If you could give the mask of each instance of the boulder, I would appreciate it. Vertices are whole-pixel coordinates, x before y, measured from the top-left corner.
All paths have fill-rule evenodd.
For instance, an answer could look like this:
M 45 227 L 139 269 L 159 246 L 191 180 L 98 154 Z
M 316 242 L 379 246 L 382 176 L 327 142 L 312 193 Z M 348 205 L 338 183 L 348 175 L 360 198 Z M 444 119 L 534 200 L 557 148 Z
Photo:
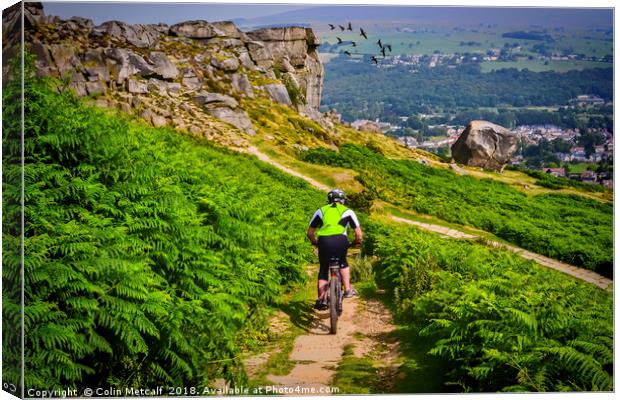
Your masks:
M 172 63 L 165 53 L 161 52 L 154 52 L 156 51 L 150 53 L 149 58 L 154 65 L 153 69 L 157 75 L 166 80 L 173 80 L 177 78 L 179 74 L 179 72 L 175 65 Z
M 287 90 L 283 84 L 268 84 L 261 87 L 267 92 L 271 99 L 283 105 L 292 106 L 292 103 Z
M 245 51 L 240 51 L 238 54 L 238 58 L 241 63 L 242 66 L 247 69 L 253 71 L 257 69 L 257 67 L 247 50 Z
M 194 96 L 193 100 L 197 105 L 209 108 L 225 106 L 230 108 L 234 108 L 238 107 L 239 103 L 232 97 L 217 93 L 211 93 L 203 91 Z
M 154 113 L 148 108 L 146 108 L 142 110 L 140 114 L 140 117 L 147 121 L 147 122 L 152 123 L 152 118 L 154 115 Z
M 73 16 L 68 20 L 76 24 L 78 28 L 84 29 L 92 29 L 94 26 L 93 20 L 77 16 Z
M 168 35 L 169 31 L 169 27 L 167 24 L 163 23 L 160 23 L 156 24 L 148 24 L 146 25 L 151 31 L 158 32 L 160 36 L 167 35 Z
M 83 66 L 75 53 L 75 49 L 73 46 L 61 44 L 63 45 L 50 45 L 49 49 L 52 59 L 60 77 L 77 70 L 82 72 Z
M 192 21 L 188 21 L 176 24 L 170 27 L 170 34 L 174 36 L 183 36 L 188 38 L 197 39 L 209 39 L 215 37 L 220 36 L 220 32 L 215 29 L 214 26 L 203 20 L 196 20 Z
M 149 93 L 156 93 L 160 95 L 161 96 L 167 96 L 168 94 L 168 85 L 163 81 L 154 78 L 150 78 L 147 83 L 147 88 Z
M 516 150 L 518 141 L 517 136 L 507 129 L 487 121 L 475 120 L 469 123 L 466 128 L 455 143 L 451 146 L 452 156 L 456 162 L 471 166 L 480 167 L 497 171 L 501 171 Z
M 260 42 L 253 41 L 247 43 L 247 47 L 249 52 L 249 55 L 254 64 L 264 68 L 270 68 L 273 64 L 273 57 L 271 53 L 268 48 L 266 48 L 264 44 Z
M 214 67 L 218 69 L 222 70 L 226 72 L 233 72 L 238 70 L 239 66 L 239 62 L 235 57 L 226 58 L 220 61 L 217 57 L 213 57 L 210 64 Z
M 141 24 L 131 25 L 121 21 L 108 21 L 94 28 L 93 27 L 93 32 L 99 34 L 107 34 L 114 39 L 118 41 L 123 41 L 140 48 L 152 48 L 157 44 L 161 35 L 160 28 L 156 25 L 145 25 Z
M 182 82 L 183 85 L 190 89 L 195 91 L 200 89 L 202 85 L 200 79 L 196 76 L 193 76 L 189 77 L 183 77 Z
M 53 65 L 52 58 L 49 50 L 47 46 L 39 42 L 33 42 L 31 48 L 31 52 L 36 56 L 35 62 L 36 70 L 44 73 L 41 75 L 46 75 L 50 73 L 50 69 Z
M 102 83 L 98 81 L 93 81 L 95 82 L 86 82 L 85 85 L 88 95 L 94 96 L 101 95 L 106 93 L 106 87 Z
M 306 28 L 302 27 L 285 27 L 283 28 L 264 28 L 249 32 L 247 34 L 252 40 L 261 41 L 293 41 L 300 40 L 307 41 L 307 35 Z
M 241 109 L 233 110 L 229 108 L 225 107 L 217 107 L 219 108 L 208 109 L 209 114 L 230 124 L 234 126 L 244 132 L 253 136 L 256 134 L 251 121 L 247 113 Z
M 167 125 L 167 121 L 165 117 L 163 116 L 154 114 L 153 116 L 152 114 L 151 120 L 152 124 L 156 127 L 162 127 Z
M 249 98 L 253 98 L 254 94 L 252 86 L 246 74 L 236 73 L 231 76 L 232 84 L 233 89 L 238 93 L 243 94 Z
M 172 82 L 167 84 L 167 92 L 169 96 L 176 97 L 180 95 L 181 89 L 181 84 L 176 82 Z
M 154 76 L 156 73 L 154 69 L 139 55 L 129 50 L 125 49 L 112 48 L 105 50 L 105 53 L 108 58 L 113 61 L 112 72 L 116 77 L 116 82 L 120 84 L 131 76 L 136 75 L 144 77 Z
M 145 94 L 149 92 L 147 83 L 145 82 L 138 81 L 134 79 L 128 79 L 127 82 L 127 90 L 129 93 L 140 94 Z
M 105 53 L 105 49 L 101 48 L 87 50 L 84 54 L 83 65 L 89 77 L 93 77 L 99 80 L 106 82 L 110 81 L 110 74 L 107 65 L 106 57 Z
M 217 22 L 212 22 L 211 25 L 218 33 L 218 36 L 224 36 L 230 38 L 236 39 L 240 39 L 242 34 L 241 32 L 233 22 L 229 21 L 219 21 Z
M 132 108 L 130 104 L 125 102 L 120 102 L 117 104 L 117 108 L 121 111 L 127 114 L 131 115 L 132 113 Z
M 71 75 L 71 79 L 68 87 L 74 90 L 78 97 L 84 97 L 88 95 L 86 87 L 86 81 L 84 77 L 81 73 L 75 72 Z

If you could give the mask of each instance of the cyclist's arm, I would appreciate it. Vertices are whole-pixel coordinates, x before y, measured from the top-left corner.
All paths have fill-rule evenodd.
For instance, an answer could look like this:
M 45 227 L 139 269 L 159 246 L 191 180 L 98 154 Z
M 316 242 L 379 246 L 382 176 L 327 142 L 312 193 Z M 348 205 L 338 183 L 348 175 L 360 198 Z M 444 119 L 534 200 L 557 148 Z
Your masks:
M 355 229 L 355 239 L 354 244 L 356 245 L 360 245 L 362 241 L 363 237 L 363 233 L 361 227 L 358 225 Z
M 317 228 L 319 228 L 322 224 L 322 213 L 320 207 L 314 214 L 310 222 L 307 233 L 307 236 L 311 243 L 316 246 L 318 243 L 317 239 L 315 237 L 315 233 Z
M 310 241 L 313 245 L 317 245 L 318 243 L 315 237 L 315 234 L 316 228 L 315 228 L 311 226 L 308 228 L 307 235 L 307 236 Z

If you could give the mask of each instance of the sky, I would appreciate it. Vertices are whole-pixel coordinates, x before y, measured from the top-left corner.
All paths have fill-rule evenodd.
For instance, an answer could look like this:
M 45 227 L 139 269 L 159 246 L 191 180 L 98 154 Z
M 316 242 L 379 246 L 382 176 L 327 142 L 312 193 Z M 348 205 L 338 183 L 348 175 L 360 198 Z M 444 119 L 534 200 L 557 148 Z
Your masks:
M 43 2 L 45 13 L 49 15 L 56 15 L 64 19 L 74 16 L 80 16 L 92 19 L 96 25 L 109 20 L 121 20 L 132 24 L 139 23 L 162 23 L 172 24 L 188 20 L 204 19 L 210 21 L 226 20 L 266 16 L 283 12 L 307 8 L 307 5 L 243 4 L 199 4 L 177 3 L 96 3 L 90 2 L 86 3 L 66 2 Z
M 291 17 L 289 21 L 286 17 L 283 21 L 277 20 L 272 21 L 277 23 L 288 22 L 304 22 L 308 15 L 297 11 L 308 9 L 308 14 L 315 14 L 311 8 L 319 6 L 342 4 L 343 1 L 336 0 L 327 2 L 320 0 L 310 0 L 305 4 L 251 4 L 185 3 L 179 2 L 169 3 L 161 2 L 157 3 L 101 2 L 43 2 L 47 15 L 56 15 L 66 20 L 74 15 L 92 19 L 97 24 L 111 20 L 119 20 L 130 23 L 160 23 L 172 24 L 184 21 L 200 19 L 212 21 L 252 18 L 259 20 L 263 23 L 269 23 L 270 19 L 259 18 L 276 14 L 285 13 Z M 587 7 L 597 6 L 596 0 L 586 3 L 582 2 L 575 4 L 570 0 L 561 1 L 562 8 L 574 6 Z M 494 5 L 506 6 L 511 1 L 494 0 Z M 556 16 L 560 21 L 565 18 L 559 13 L 552 13 L 548 16 Z M 451 4 L 468 3 L 463 0 L 454 0 Z M 381 0 L 371 1 L 376 5 L 385 5 Z M 412 0 L 404 3 L 411 5 L 421 2 Z M 474 5 L 484 6 L 484 1 L 478 0 Z M 538 5 L 548 5 L 546 0 L 540 0 Z M 433 3 L 431 1 L 425 1 L 421 4 Z M 605 19 L 611 21 L 611 17 Z M 489 18 L 493 19 L 490 13 Z

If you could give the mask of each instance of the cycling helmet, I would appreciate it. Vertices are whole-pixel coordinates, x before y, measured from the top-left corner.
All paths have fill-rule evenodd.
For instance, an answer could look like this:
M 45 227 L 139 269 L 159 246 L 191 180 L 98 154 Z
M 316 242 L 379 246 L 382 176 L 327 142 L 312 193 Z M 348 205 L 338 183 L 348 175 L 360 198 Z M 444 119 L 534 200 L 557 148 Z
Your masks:
M 345 200 L 345 194 L 343 190 L 339 189 L 333 189 L 328 193 L 327 198 L 327 202 L 330 203 L 339 202 L 344 204 Z

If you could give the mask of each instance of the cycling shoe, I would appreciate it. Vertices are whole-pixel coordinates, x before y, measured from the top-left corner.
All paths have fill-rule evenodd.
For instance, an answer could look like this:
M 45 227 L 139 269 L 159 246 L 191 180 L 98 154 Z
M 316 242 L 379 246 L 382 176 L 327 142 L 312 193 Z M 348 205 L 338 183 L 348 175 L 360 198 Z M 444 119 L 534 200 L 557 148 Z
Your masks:
M 314 308 L 318 310 L 326 310 L 328 307 L 327 301 L 323 299 L 317 299 L 316 304 L 315 302 Z

